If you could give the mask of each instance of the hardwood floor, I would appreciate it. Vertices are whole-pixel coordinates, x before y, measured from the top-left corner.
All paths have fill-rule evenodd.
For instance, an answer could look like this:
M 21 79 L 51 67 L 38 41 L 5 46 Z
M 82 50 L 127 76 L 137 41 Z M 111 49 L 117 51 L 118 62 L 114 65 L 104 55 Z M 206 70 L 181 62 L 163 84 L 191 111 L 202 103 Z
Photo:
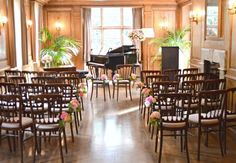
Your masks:
M 131 101 L 125 97 L 125 91 L 121 91 L 120 94 L 119 102 L 114 99 L 108 99 L 105 103 L 103 100 L 103 95 L 101 90 L 98 98 L 94 97 L 91 103 L 89 99 L 91 90 L 88 91 L 88 95 L 85 99 L 85 110 L 83 113 L 83 120 L 79 129 L 79 134 L 75 136 L 75 142 L 72 143 L 68 126 L 67 130 L 68 147 L 69 149 L 68 154 L 64 154 L 65 163 L 138 163 L 153 163 L 158 161 L 158 153 L 154 153 L 154 140 L 150 140 L 150 134 L 147 127 L 138 110 L 138 105 L 139 91 L 134 88 L 132 90 L 133 97 L 133 101 Z M 209 137 L 209 147 L 203 146 L 204 139 L 202 139 L 201 154 L 201 161 L 197 161 L 197 138 L 193 128 L 189 136 L 189 144 L 190 160 L 192 163 L 197 162 L 216 163 L 220 162 L 227 163 L 235 162 L 236 158 L 236 134 L 229 130 L 227 135 L 228 151 L 227 156 L 223 157 L 221 155 L 218 140 L 218 134 L 211 133 Z M 171 137 L 164 137 L 162 161 L 164 163 L 179 163 L 186 162 L 186 153 L 180 151 L 180 141 Z M 51 142 L 43 142 L 42 151 L 43 149 L 42 155 L 37 157 L 37 162 L 46 163 L 55 163 L 60 162 L 60 155 L 57 141 L 52 139 Z M 0 146 L 0 163 L 15 163 L 19 162 L 19 152 L 11 153 L 8 148 L 7 139 L 3 139 Z M 32 153 L 33 141 L 29 140 L 25 142 L 24 157 L 25 162 L 32 162 Z

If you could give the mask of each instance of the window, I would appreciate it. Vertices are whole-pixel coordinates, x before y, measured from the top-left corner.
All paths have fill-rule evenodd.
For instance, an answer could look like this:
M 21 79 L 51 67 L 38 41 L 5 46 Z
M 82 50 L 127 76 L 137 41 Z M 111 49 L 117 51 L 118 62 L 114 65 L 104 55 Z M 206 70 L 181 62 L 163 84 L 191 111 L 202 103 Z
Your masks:
M 133 23 L 132 8 L 124 8 L 112 7 L 110 8 L 92 8 L 91 11 L 91 22 L 92 26 L 91 43 L 91 48 L 93 49 L 92 53 L 95 54 L 106 54 L 109 48 L 114 48 L 118 47 L 122 45 L 131 45 L 132 43 L 128 36 L 129 31 L 133 29 Z

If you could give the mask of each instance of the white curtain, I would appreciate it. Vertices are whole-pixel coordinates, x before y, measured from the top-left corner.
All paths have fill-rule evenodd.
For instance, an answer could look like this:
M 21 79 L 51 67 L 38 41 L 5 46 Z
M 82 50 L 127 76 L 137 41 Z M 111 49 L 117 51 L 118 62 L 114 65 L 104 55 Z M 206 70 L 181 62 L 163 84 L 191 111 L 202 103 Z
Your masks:
M 133 29 L 141 29 L 142 27 L 142 8 L 134 8 L 132 9 L 133 19 Z M 141 55 L 142 50 L 141 47 L 141 42 L 136 42 L 136 46 L 137 52 L 138 61 L 141 61 L 142 60 Z
M 91 9 L 89 8 L 85 8 L 83 9 L 83 13 L 84 17 L 83 15 L 84 24 L 83 31 L 84 29 L 83 34 L 84 32 L 83 48 L 84 54 L 83 53 L 84 59 L 84 60 L 86 63 L 90 60 L 91 46 Z

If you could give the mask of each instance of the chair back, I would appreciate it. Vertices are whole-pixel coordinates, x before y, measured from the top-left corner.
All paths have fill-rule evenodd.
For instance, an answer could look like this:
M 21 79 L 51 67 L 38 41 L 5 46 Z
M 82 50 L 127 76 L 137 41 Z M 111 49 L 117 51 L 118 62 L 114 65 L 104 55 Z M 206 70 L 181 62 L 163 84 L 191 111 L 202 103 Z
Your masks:
M 199 68 L 185 68 L 187 69 L 183 69 L 183 73 L 181 74 L 197 74 L 199 70 L 197 69 Z
M 158 106 L 160 111 L 161 119 L 161 124 L 160 122 L 161 127 L 162 127 L 166 126 L 163 124 L 168 123 L 182 123 L 182 125 L 180 125 L 180 128 L 183 128 L 188 126 L 189 107 L 190 107 L 191 96 L 190 94 L 182 93 L 169 93 L 165 94 L 159 94 L 157 100 Z
M 30 103 L 32 115 L 33 119 L 35 124 L 58 124 L 59 122 L 59 116 L 61 115 L 62 111 L 62 96 L 57 94 L 43 94 L 39 95 L 31 95 L 30 98 Z
M 160 75 L 163 73 L 161 71 L 157 70 L 144 70 L 142 71 L 141 72 L 141 80 L 145 85 L 146 83 L 146 77 L 150 75 L 152 76 L 156 75 Z
M 116 68 L 116 73 L 118 73 L 122 79 L 127 80 L 129 80 L 133 69 L 133 65 L 129 64 L 125 64 L 123 65 L 117 65 Z
M 0 94 L 0 119 L 2 123 L 4 123 L 9 124 L 9 128 L 12 124 L 12 126 L 18 126 L 16 127 L 21 128 L 22 126 L 22 108 L 21 97 L 18 95 Z
M 3 74 L 1 77 L 0 75 L 0 82 L 6 82 L 6 78 Z
M 210 80 L 205 80 L 204 85 L 204 89 L 207 90 L 222 90 L 226 89 L 226 80 L 224 79 L 208 79 Z
M 4 83 L 0 83 L 0 94 L 5 95 L 7 94 L 14 95 L 18 94 L 16 86 L 14 83 L 2 82 Z
M 200 116 L 199 120 L 201 123 L 201 120 L 221 119 L 222 119 L 225 112 L 226 102 L 226 90 L 209 90 L 207 91 L 203 91 L 199 93 L 199 118 Z
M 179 83 L 175 81 L 159 81 L 161 82 L 156 82 L 152 83 L 152 88 L 151 86 L 152 92 L 153 97 L 157 97 L 159 94 L 170 93 L 178 93 L 178 91 Z
M 107 74 L 107 68 L 106 70 L 105 66 L 90 65 L 89 68 L 89 70 L 92 76 L 92 80 L 100 80 L 101 75 L 105 74 L 106 76 Z
M 31 78 L 34 77 L 42 76 L 43 74 L 43 72 L 31 71 L 22 71 L 22 76 L 26 78 L 27 83 L 32 83 Z
M 8 82 L 13 83 L 17 85 L 21 83 L 26 83 L 26 78 L 22 76 L 11 76 L 13 77 L 8 77 Z
M 41 76 L 39 77 L 32 77 L 31 79 L 32 83 L 42 84 L 53 83 L 57 83 L 61 81 L 57 81 L 59 80 L 55 77 L 49 77 Z
M 17 70 L 5 70 L 5 72 L 4 72 L 6 77 L 17 76 L 21 76 L 21 71 Z
M 163 81 L 169 81 L 169 77 L 165 75 L 148 75 L 150 76 L 146 76 L 146 85 L 147 87 L 151 87 L 152 85 L 152 83 Z

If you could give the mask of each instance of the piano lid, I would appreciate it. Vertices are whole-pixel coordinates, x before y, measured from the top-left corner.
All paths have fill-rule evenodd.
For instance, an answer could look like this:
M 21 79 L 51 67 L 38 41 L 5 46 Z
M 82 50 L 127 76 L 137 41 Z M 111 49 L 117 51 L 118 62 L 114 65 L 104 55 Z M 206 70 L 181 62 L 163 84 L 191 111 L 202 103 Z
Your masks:
M 125 53 L 130 52 L 136 50 L 135 45 L 123 45 L 115 49 L 111 50 L 109 48 L 109 51 L 107 53 L 108 55 L 112 53 Z

